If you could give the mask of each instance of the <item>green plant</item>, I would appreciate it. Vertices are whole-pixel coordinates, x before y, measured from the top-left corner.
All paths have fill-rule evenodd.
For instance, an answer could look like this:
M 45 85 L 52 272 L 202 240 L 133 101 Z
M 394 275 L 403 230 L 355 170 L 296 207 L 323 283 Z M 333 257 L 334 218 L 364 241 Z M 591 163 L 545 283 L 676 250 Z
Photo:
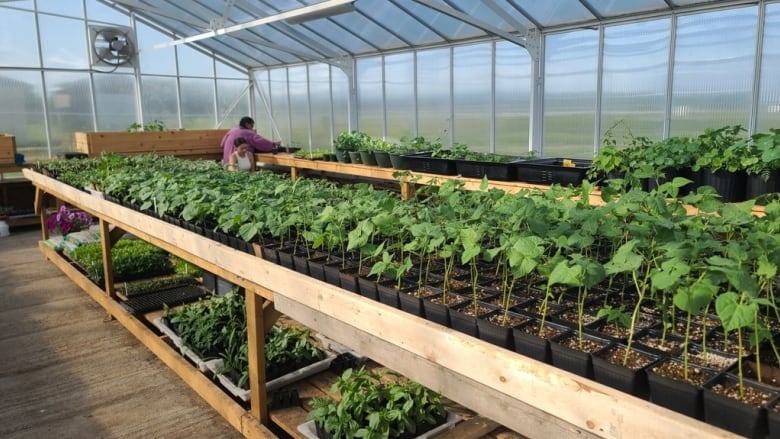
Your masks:
M 132 239 L 121 239 L 112 247 L 111 252 L 114 281 L 126 281 L 140 279 L 173 273 L 173 266 L 167 253 L 155 246 L 144 241 Z M 79 246 L 72 252 L 71 257 L 85 270 L 92 281 L 99 285 L 103 284 L 104 280 L 103 273 L 102 247 L 100 243 L 92 243 Z
M 314 420 L 317 425 L 335 438 L 351 438 L 358 437 L 366 439 L 395 438 L 407 434 L 416 436 L 442 422 L 446 414 L 439 395 L 412 381 L 402 384 L 378 373 L 362 368 L 358 370 L 346 369 L 331 388 L 327 397 L 316 397 L 311 400 L 312 411 L 308 414 L 307 419 Z
M 344 131 L 337 137 L 334 143 L 334 147 L 345 151 L 358 151 L 363 148 L 368 139 L 367 135 L 358 131 Z
M 697 158 L 693 166 L 693 170 L 706 169 L 714 172 L 721 169 L 733 172 L 746 169 L 754 158 L 749 149 L 749 139 L 739 135 L 747 130 L 739 125 L 722 127 L 717 129 L 708 129 L 702 134 L 698 136 L 697 141 L 700 145 L 700 150 Z
M 132 123 L 126 130 L 128 132 L 142 132 L 140 131 L 149 132 L 155 132 L 164 131 L 165 127 L 163 121 L 155 119 L 151 122 L 144 124 L 143 125 L 137 122 Z

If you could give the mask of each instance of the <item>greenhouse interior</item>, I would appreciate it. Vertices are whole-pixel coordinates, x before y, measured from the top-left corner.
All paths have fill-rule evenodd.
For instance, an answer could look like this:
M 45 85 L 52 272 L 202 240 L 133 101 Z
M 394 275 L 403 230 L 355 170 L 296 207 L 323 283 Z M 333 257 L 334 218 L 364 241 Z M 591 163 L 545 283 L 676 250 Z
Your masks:
M 331 438 L 780 438 L 780 250 L 780 0 L 0 0 L 0 259 L 0 353 L 0 437 Z

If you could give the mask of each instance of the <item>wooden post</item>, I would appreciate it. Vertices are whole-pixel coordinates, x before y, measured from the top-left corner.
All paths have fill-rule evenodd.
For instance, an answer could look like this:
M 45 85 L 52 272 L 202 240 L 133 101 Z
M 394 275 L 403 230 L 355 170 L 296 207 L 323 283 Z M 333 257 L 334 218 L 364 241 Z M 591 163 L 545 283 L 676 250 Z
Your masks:
M 409 200 L 415 196 L 415 184 L 406 180 L 402 180 L 400 183 L 401 189 L 401 198 L 404 200 Z
M 46 202 L 47 193 L 43 191 L 40 187 L 36 186 L 35 189 L 35 196 L 34 205 L 35 213 L 38 213 L 40 217 L 41 228 L 42 234 L 42 239 L 46 241 L 49 237 L 49 234 L 46 221 Z
M 269 424 L 267 395 L 265 385 L 266 380 L 265 367 L 265 348 L 264 315 L 262 302 L 263 298 L 247 288 L 245 294 L 248 343 L 249 379 L 251 400 L 250 409 L 252 415 L 264 425 Z
M 303 170 L 297 167 L 291 167 L 290 169 L 291 175 L 291 179 L 294 181 L 303 176 Z
M 114 284 L 113 273 L 113 267 L 111 253 L 111 248 L 113 247 L 113 243 L 111 239 L 111 233 L 109 230 L 109 223 L 102 218 L 100 218 L 99 223 L 101 238 L 103 261 L 103 270 L 106 294 L 113 299 L 117 298 Z

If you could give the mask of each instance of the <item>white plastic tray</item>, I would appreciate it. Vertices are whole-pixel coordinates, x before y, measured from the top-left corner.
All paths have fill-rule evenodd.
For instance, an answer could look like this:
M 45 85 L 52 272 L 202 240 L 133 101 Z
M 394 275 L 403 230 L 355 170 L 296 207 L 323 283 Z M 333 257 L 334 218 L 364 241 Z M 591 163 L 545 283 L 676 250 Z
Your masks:
M 415 437 L 415 439 L 429 439 L 437 435 L 453 428 L 455 424 L 461 420 L 460 416 L 451 412 L 447 412 L 447 419 L 443 424 L 419 436 Z M 318 439 L 316 431 L 315 420 L 311 420 L 297 426 L 297 430 L 308 439 Z
M 337 356 L 326 352 L 326 358 L 303 368 L 296 370 L 270 381 L 266 382 L 266 391 L 271 392 L 294 382 L 310 376 L 328 369 L 331 363 Z M 209 362 L 205 365 L 215 373 L 221 384 L 233 395 L 244 401 L 248 401 L 250 397 L 250 391 L 236 386 L 230 379 L 223 375 L 215 372 L 223 365 L 222 360 L 216 360 L 213 362 Z
M 170 338 L 173 343 L 177 348 L 181 348 L 182 344 L 181 338 L 166 324 L 162 317 L 158 317 L 153 320 L 153 324 L 165 335 Z

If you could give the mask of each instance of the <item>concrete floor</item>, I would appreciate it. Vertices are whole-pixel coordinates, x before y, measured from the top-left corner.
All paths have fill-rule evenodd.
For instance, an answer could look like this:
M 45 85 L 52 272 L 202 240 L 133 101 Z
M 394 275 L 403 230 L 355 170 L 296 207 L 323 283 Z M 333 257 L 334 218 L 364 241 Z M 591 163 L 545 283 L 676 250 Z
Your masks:
M 241 438 L 240 434 L 116 321 L 103 322 L 106 312 L 41 255 L 36 245 L 41 236 L 39 227 L 12 229 L 11 236 L 0 238 L 0 437 L 5 439 L 38 438 Z

